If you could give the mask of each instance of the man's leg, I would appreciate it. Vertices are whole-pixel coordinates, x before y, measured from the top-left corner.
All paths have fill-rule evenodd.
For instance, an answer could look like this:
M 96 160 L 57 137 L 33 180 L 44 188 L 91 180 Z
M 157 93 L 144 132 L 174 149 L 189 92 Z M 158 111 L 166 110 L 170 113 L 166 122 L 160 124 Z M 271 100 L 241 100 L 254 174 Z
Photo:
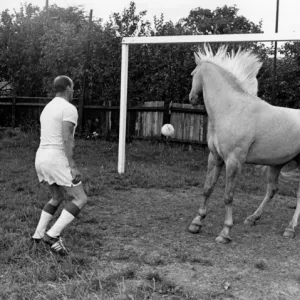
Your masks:
M 43 238 L 46 231 L 48 225 L 57 209 L 63 200 L 63 188 L 57 185 L 58 184 L 53 184 L 49 186 L 49 187 L 51 195 L 51 199 L 44 207 L 41 213 L 40 219 L 35 231 L 34 236 L 33 234 L 32 238 L 37 241 Z
M 71 196 L 75 198 L 72 201 L 68 203 L 62 211 L 60 216 L 54 224 L 46 234 L 44 239 L 46 243 L 50 244 L 53 251 L 57 252 L 61 254 L 67 254 L 63 252 L 67 251 L 66 250 L 61 241 L 59 237 L 63 229 L 72 222 L 86 204 L 87 202 L 87 197 L 84 191 L 82 183 L 77 186 L 71 187 L 63 187 L 67 192 Z

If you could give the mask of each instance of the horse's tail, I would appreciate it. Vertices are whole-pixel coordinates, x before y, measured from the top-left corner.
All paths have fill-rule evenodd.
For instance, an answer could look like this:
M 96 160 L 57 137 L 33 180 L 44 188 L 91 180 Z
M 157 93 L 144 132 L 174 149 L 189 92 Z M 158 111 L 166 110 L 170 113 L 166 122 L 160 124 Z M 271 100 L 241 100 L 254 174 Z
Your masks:
M 282 182 L 299 182 L 300 180 L 300 174 L 297 168 L 297 166 L 296 166 L 290 170 L 286 171 L 282 171 L 282 169 L 279 176 L 279 181 Z M 266 176 L 268 166 L 262 166 L 260 165 L 256 167 L 259 168 L 261 168 L 261 174 L 264 176 Z
M 300 174 L 297 168 L 298 167 L 294 167 L 294 168 L 288 171 L 281 171 L 280 174 L 279 180 L 282 181 L 295 182 L 299 182 L 300 180 Z

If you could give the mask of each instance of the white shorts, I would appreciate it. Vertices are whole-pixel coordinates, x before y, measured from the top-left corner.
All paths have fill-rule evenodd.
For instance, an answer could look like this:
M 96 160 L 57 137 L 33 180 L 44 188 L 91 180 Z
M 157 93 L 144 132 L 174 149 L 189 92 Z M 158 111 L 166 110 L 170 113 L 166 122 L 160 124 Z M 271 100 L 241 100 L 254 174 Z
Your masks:
M 71 170 L 67 158 L 64 152 L 64 150 L 60 149 L 47 149 L 39 148 L 36 154 L 35 162 L 35 166 L 38 178 L 40 182 L 46 182 L 50 185 L 56 183 L 57 185 L 70 187 L 79 185 L 81 182 L 77 184 L 72 183 L 73 177 L 72 179 Z

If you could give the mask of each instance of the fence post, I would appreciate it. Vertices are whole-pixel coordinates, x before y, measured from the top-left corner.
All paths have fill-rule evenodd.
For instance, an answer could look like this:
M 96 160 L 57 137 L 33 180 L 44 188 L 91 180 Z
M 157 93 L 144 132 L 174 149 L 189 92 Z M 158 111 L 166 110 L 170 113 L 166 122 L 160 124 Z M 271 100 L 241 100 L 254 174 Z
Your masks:
M 170 123 L 171 117 L 171 113 L 172 101 L 167 101 L 169 100 L 164 99 L 164 107 L 163 120 L 163 124 L 165 124 Z
M 110 109 L 108 115 L 108 127 L 107 134 L 110 134 L 111 130 L 112 118 L 112 113 L 111 109 Z M 112 106 L 112 101 L 109 100 L 108 103 L 110 108 Z
M 12 127 L 15 128 L 16 122 L 15 123 L 16 115 L 16 96 L 14 92 L 12 99 Z

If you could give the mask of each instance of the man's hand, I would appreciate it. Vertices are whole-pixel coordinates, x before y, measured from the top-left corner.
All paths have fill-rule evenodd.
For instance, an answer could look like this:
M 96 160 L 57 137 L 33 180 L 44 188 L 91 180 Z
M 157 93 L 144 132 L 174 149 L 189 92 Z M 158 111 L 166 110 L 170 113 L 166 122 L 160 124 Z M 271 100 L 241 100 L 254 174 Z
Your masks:
M 73 179 L 72 182 L 73 184 L 77 184 L 81 182 L 80 181 L 82 180 L 82 175 L 78 169 L 77 167 L 71 167 L 71 174 Z

